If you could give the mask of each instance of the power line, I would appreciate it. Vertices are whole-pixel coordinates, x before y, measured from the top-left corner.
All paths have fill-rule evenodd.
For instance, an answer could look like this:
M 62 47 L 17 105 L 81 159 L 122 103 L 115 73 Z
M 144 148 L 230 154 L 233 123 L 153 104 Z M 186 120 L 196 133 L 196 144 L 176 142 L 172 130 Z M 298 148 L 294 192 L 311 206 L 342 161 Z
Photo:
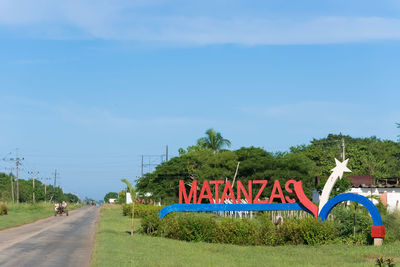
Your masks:
M 3 160 L 11 162 L 15 162 L 16 166 L 16 200 L 18 204 L 19 202 L 19 167 L 22 163 L 20 162 L 24 160 L 23 156 L 22 158 L 18 157 L 18 147 L 16 150 L 16 157 L 14 158 L 7 158 L 7 155 L 4 159 L 3 157 Z M 12 153 L 10 152 L 8 155 L 9 155 Z

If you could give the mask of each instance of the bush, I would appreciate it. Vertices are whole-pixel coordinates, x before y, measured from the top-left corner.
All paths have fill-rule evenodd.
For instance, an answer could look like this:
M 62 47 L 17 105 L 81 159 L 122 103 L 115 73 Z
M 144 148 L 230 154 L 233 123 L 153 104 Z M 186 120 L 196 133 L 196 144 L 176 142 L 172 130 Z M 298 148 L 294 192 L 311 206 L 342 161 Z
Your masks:
M 7 215 L 8 213 L 8 209 L 5 203 L 0 203 L 0 215 Z
M 387 215 L 382 216 L 383 223 L 385 226 L 386 230 L 386 234 L 385 241 L 390 242 L 392 242 L 400 240 L 400 212 L 398 211 L 394 211 L 396 212 L 385 214 Z
M 153 214 L 157 214 L 162 208 L 163 207 L 151 205 L 141 204 L 136 203 L 134 209 L 134 214 L 135 218 L 141 218 L 148 215 Z M 122 207 L 122 212 L 124 216 L 129 216 L 129 218 L 132 214 L 131 210 L 132 208 L 132 204 L 123 204 Z
M 371 233 L 372 219 L 367 210 L 361 205 L 355 210 L 353 206 L 348 207 L 344 205 L 339 205 L 333 209 L 331 213 L 334 217 L 334 221 L 338 230 L 338 233 L 344 242 L 347 243 L 353 240 L 355 244 L 364 244 L 372 242 Z M 355 230 L 356 235 L 354 237 L 354 226 L 353 222 L 354 216 L 355 212 Z
M 147 234 L 180 240 L 199 242 L 198 241 L 213 243 L 223 243 L 241 245 L 278 245 L 293 244 L 291 245 L 304 244 L 313 245 L 337 242 L 338 231 L 333 222 L 327 222 L 323 223 L 316 221 L 313 217 L 298 219 L 288 220 L 283 224 L 279 226 L 272 224 L 270 217 L 262 215 L 253 220 L 243 219 L 221 218 L 212 214 L 190 213 L 183 213 L 169 214 L 162 221 L 156 213 L 150 213 L 142 218 L 142 231 Z

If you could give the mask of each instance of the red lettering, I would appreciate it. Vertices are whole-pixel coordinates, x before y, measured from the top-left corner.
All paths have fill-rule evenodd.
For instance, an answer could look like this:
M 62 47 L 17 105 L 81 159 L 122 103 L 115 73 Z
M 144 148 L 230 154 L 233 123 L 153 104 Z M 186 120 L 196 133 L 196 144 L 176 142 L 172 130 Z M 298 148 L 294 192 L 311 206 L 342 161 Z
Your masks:
M 208 198 L 211 204 L 214 204 L 214 200 L 213 200 L 211 191 L 209 185 L 208 181 L 204 181 L 200 195 L 197 203 L 200 204 L 203 198 Z M 204 194 L 206 190 L 207 194 Z
M 250 179 L 248 182 L 248 194 L 246 191 L 241 181 L 237 181 L 237 203 L 240 204 L 241 202 L 241 192 L 243 192 L 243 194 L 248 203 L 251 204 L 252 202 L 252 182 Z
M 193 180 L 190 192 L 188 197 L 187 194 L 184 182 L 185 181 L 181 180 L 179 182 L 179 203 L 182 203 L 182 196 L 184 199 L 185 204 L 190 204 L 192 197 L 193 199 L 193 203 L 196 203 L 197 197 L 197 181 L 195 180 Z
M 222 180 L 217 180 L 213 181 L 210 181 L 210 184 L 214 184 L 215 186 L 215 194 L 214 196 L 216 205 L 217 204 L 219 204 L 219 190 L 218 185 L 220 184 L 224 184 L 224 181 Z
M 235 197 L 231 185 L 230 181 L 227 181 L 224 188 L 221 199 L 220 203 L 224 203 L 224 200 L 229 198 L 229 200 L 230 198 L 235 205 L 236 202 Z M 230 191 L 229 194 L 228 193 L 227 195 L 228 191 Z
M 272 190 L 270 199 L 269 203 L 272 203 L 275 198 L 280 198 L 282 203 L 286 203 L 285 198 L 283 194 L 282 189 L 278 180 L 275 180 L 274 185 Z M 278 194 L 276 194 L 276 192 L 278 189 Z
M 293 193 L 293 190 L 290 188 L 289 187 L 290 184 L 294 184 L 293 185 L 297 183 L 295 180 L 290 180 L 286 182 L 285 186 L 285 190 L 289 193 Z M 285 196 L 286 201 L 289 203 L 295 203 L 296 201 L 296 199 L 292 199 L 288 196 Z
M 269 202 L 266 200 L 259 200 L 260 197 L 268 182 L 268 180 L 253 180 L 253 184 L 262 184 L 262 185 L 258 193 L 254 199 L 253 203 L 256 204 L 264 204 Z

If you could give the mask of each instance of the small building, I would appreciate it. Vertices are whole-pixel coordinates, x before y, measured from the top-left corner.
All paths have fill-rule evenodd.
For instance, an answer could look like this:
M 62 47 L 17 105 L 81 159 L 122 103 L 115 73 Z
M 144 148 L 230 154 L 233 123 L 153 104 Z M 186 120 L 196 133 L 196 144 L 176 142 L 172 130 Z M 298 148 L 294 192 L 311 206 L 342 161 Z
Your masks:
M 110 198 L 109 200 L 109 204 L 115 204 L 116 200 L 115 198 Z
M 379 200 L 387 207 L 388 211 L 392 212 L 396 210 L 400 210 L 400 177 L 392 178 L 388 178 L 378 179 L 377 184 L 373 184 L 371 176 L 355 176 L 354 180 L 350 175 L 351 183 L 351 187 L 350 192 L 362 195 L 371 199 L 375 205 L 379 202 L 375 197 L 379 197 Z
M 370 198 L 374 204 L 378 204 L 377 198 L 387 207 L 388 211 L 392 212 L 396 210 L 400 211 L 400 177 L 388 178 L 379 179 L 375 185 L 372 176 L 347 176 L 350 180 L 351 184 L 351 189 L 347 192 L 358 194 Z M 319 204 L 319 193 L 315 188 L 313 191 L 313 201 Z M 316 177 L 315 182 L 316 186 L 320 181 L 320 177 Z

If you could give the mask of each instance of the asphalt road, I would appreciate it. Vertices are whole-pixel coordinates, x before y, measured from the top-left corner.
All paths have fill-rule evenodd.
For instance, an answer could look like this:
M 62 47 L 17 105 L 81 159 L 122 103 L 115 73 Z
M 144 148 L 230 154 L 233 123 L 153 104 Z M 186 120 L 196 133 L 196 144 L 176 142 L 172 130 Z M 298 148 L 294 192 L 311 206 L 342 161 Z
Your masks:
M 64 215 L 45 219 L 29 224 L 18 227 L 0 231 L 0 266 L 11 266 L 15 267 L 20 266 L 47 266 L 51 267 L 64 266 L 84 267 L 89 266 L 93 245 L 99 211 L 99 207 L 86 207 L 76 210 L 70 211 L 68 217 Z

